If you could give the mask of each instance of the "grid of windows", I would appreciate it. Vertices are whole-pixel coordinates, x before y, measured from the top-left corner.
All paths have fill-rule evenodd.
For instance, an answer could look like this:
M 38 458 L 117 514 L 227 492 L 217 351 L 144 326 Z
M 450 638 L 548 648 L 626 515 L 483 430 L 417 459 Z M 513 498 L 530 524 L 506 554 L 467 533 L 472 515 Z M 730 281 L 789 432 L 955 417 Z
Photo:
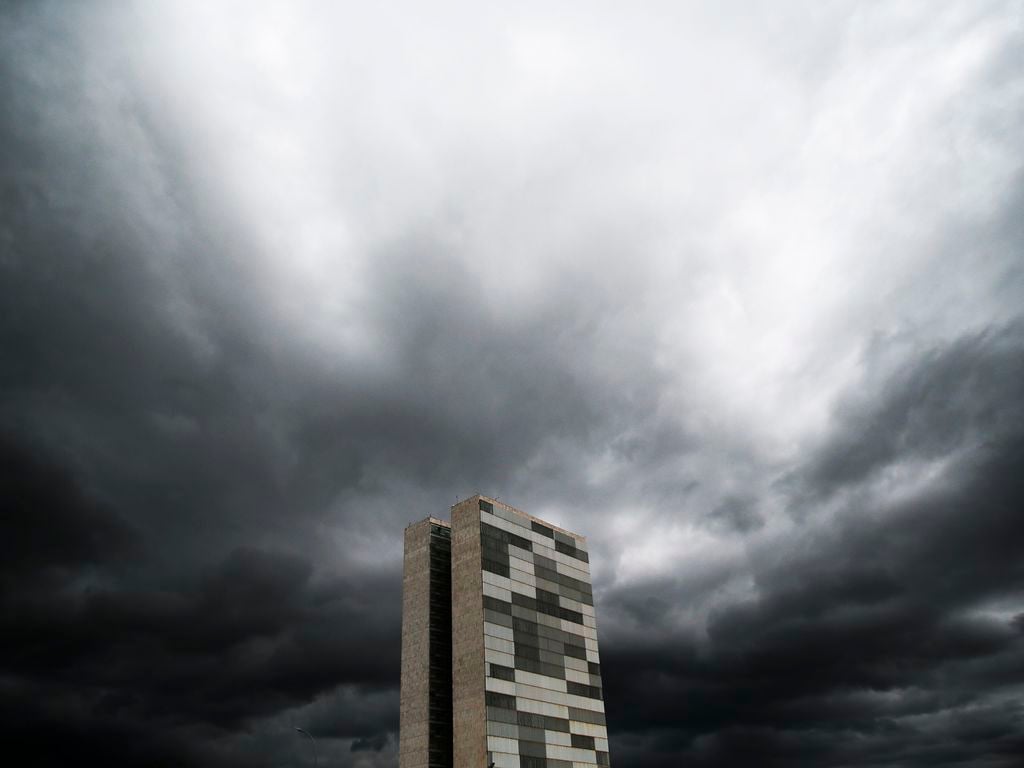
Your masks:
M 608 747 L 589 562 L 585 541 L 547 526 L 523 514 L 482 499 L 479 503 L 485 654 L 487 662 L 486 707 L 488 759 L 498 768 L 578 768 L 583 765 L 609 766 Z

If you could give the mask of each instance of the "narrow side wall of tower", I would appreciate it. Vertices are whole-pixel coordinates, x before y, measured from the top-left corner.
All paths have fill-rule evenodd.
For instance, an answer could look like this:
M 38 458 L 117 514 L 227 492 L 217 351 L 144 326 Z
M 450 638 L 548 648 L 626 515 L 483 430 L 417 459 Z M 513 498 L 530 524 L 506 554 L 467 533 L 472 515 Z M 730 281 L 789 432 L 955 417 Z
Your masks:
M 452 596 L 454 768 L 482 768 L 486 766 L 487 737 L 486 732 L 485 673 L 481 555 L 479 498 L 473 497 L 452 507 Z

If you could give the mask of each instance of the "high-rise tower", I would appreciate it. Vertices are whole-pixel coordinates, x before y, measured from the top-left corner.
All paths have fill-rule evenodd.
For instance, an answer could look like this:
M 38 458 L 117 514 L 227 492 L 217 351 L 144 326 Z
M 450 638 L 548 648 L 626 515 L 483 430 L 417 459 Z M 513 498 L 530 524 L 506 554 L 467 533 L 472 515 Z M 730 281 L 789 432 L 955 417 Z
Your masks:
M 400 768 L 452 768 L 452 674 L 451 529 L 449 523 L 435 518 L 429 518 L 406 528 L 404 547 L 401 690 L 400 701 Z
M 400 768 L 484 768 L 492 762 L 496 768 L 581 768 L 587 765 L 609 766 L 608 746 L 589 561 L 585 539 L 491 499 L 475 496 L 452 507 L 452 525 L 431 518 L 406 529 L 404 577 Z M 441 607 L 445 597 L 442 559 L 450 552 L 449 613 Z M 441 689 L 446 678 L 451 680 L 447 722 L 441 719 L 446 704 Z M 449 763 L 441 746 L 445 732 L 451 740 Z M 440 635 L 446 630 L 451 652 L 445 657 Z

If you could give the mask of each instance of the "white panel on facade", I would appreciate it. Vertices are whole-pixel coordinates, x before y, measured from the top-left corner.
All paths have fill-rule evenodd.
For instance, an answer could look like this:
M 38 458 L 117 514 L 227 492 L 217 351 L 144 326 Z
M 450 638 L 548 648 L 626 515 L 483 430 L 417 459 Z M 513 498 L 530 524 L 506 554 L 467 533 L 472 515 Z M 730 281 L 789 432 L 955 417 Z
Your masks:
M 558 571 L 563 574 L 584 582 L 590 583 L 591 577 L 588 564 L 578 559 L 560 552 L 556 552 L 555 560 L 558 565 Z
M 509 653 L 505 653 L 487 648 L 485 648 L 485 661 L 489 663 L 496 664 L 507 667 L 514 668 L 515 664 L 514 655 Z
M 506 519 L 502 516 L 496 515 L 493 517 L 483 518 L 482 521 L 494 527 L 524 538 L 528 538 L 524 534 L 523 527 Z
M 570 734 L 558 731 L 553 731 L 547 730 L 545 733 L 545 742 L 548 744 L 552 744 L 562 746 L 571 746 L 571 738 Z
M 598 712 L 604 713 L 604 704 L 601 700 L 570 694 L 568 694 L 568 706 L 581 709 Z
M 553 540 L 531 529 L 527 537 L 534 543 L 535 547 L 538 545 L 550 547 Z
M 545 748 L 546 757 L 550 759 L 565 760 L 572 761 L 575 750 L 571 747 L 569 747 L 554 745 L 550 745 Z
M 598 738 L 606 738 L 606 727 L 607 726 L 570 720 L 570 733 L 579 735 L 583 735 Z
M 484 636 L 484 641 L 485 649 L 488 648 L 510 654 L 514 654 L 514 644 L 512 641 L 499 638 L 486 634 Z
M 521 548 L 511 542 L 508 546 L 508 553 L 510 557 L 516 557 L 526 561 L 533 565 L 533 554 L 531 550 Z
M 563 620 L 543 613 L 537 613 L 537 623 L 556 629 L 562 629 Z
M 509 681 L 488 676 L 485 680 L 485 690 L 514 696 L 516 693 L 516 683 Z
M 566 680 L 583 684 L 590 685 L 590 678 L 589 671 L 586 671 L 572 668 L 567 666 L 565 670 Z
M 520 683 L 516 683 L 516 694 L 517 700 L 528 699 L 566 706 L 576 706 L 569 703 L 570 699 L 580 697 L 574 697 L 564 692 L 550 690 Z
M 534 575 L 534 563 L 531 554 L 525 550 L 521 550 L 515 547 L 510 545 L 508 549 L 510 567 Z
M 492 752 L 492 761 L 495 768 L 520 768 L 520 762 L 519 755 L 501 752 Z
M 539 542 L 535 541 L 533 548 L 533 551 L 551 560 L 556 560 L 556 556 L 558 553 L 554 549 L 550 539 L 539 535 L 540 540 Z
M 578 612 L 583 613 L 584 604 L 575 600 L 562 596 L 560 596 L 559 603 L 561 606 Z
M 510 579 L 506 577 L 487 571 L 482 571 L 482 578 L 484 583 L 493 585 L 504 588 L 510 588 Z
M 539 577 L 536 577 L 534 582 L 536 587 L 553 593 L 558 594 L 559 590 L 559 586 L 556 582 L 551 582 Z
M 550 690 L 565 692 L 567 689 L 565 680 L 529 672 L 524 670 L 517 670 L 516 675 L 516 682 L 522 684 L 544 688 Z
M 510 578 L 514 581 L 518 581 L 525 584 L 531 585 L 535 585 L 538 580 L 536 578 L 532 573 L 525 572 L 516 568 L 510 568 Z
M 539 714 L 568 720 L 569 714 L 568 706 L 551 703 L 528 698 L 521 698 L 517 696 L 516 703 L 517 710 L 534 714 Z
M 564 664 L 567 670 L 569 669 L 578 670 L 587 673 L 589 672 L 588 661 L 568 656 L 564 658 Z
M 511 592 L 509 588 L 501 587 L 485 582 L 484 582 L 482 586 L 484 595 L 507 602 L 511 602 Z
M 487 735 L 487 748 L 493 752 L 500 752 L 514 754 L 518 754 L 518 740 Z
M 514 641 L 514 634 L 512 628 L 485 621 L 484 624 L 484 634 L 510 641 Z
M 515 526 L 520 530 L 525 528 L 529 531 L 531 527 L 528 519 L 522 515 L 514 513 L 496 505 L 494 507 L 494 515 L 501 520 L 509 523 Z
M 531 597 L 532 598 L 536 598 L 536 587 L 532 585 L 523 583 L 518 581 L 510 581 L 511 587 L 511 592 Z

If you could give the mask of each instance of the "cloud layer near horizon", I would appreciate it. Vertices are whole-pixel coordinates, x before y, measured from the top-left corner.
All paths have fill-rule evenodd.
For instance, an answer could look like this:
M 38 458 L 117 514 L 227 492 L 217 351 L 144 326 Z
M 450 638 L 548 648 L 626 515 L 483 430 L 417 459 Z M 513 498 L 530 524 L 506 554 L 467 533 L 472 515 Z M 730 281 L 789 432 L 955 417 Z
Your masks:
M 1024 751 L 1024 486 L 1024 182 L 1024 17 L 1013 2 L 867 5 L 848 3 L 651 4 L 629 10 L 610 4 L 489 10 L 470 4 L 342 9 L 326 4 L 150 4 L 134 7 L 13 2 L 0 11 L 0 176 L 0 382 L 0 449 L 5 506 L 0 583 L 0 712 L 5 743 L 51 765 L 94 754 L 112 765 L 312 765 L 293 725 L 317 734 L 324 763 L 362 768 L 396 766 L 401 528 L 479 490 L 590 537 L 614 759 L 617 765 L 1013 765 Z

